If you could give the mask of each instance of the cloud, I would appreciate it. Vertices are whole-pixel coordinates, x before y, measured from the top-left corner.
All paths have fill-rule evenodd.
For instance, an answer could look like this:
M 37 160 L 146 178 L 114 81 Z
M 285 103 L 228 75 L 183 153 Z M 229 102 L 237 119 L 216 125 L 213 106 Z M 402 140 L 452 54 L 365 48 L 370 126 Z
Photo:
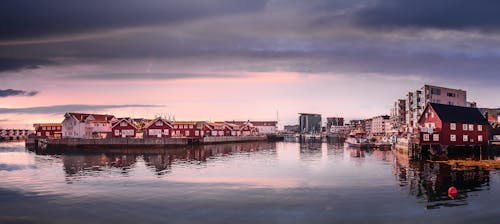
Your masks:
M 0 35 L 0 40 L 27 39 L 51 36 L 76 34 L 84 32 L 93 32 L 114 29 L 165 24 L 176 24 L 209 17 L 262 10 L 265 6 L 268 0 L 209 0 L 144 0 L 140 1 L 132 0 L 115 0 L 101 1 L 97 0 L 77 1 L 55 0 L 39 0 L 34 2 L 29 0 L 4 0 L 0 9 L 2 31 Z
M 111 109 L 122 108 L 148 108 L 163 107 L 163 105 L 147 105 L 137 104 L 115 105 L 92 105 L 74 104 L 72 105 L 58 105 L 37 107 L 15 108 L 0 108 L 0 114 L 62 114 L 68 112 L 76 112 L 76 111 L 80 112 L 99 111 Z
M 55 64 L 54 62 L 46 59 L 40 59 L 42 58 L 36 59 L 24 58 L 22 59 L 10 58 L 2 57 L 4 58 L 0 58 L 0 72 L 8 71 L 12 71 L 28 69 L 36 69 L 43 65 L 48 65 Z
M 6 89 L 4 90 L 0 89 L 0 98 L 2 97 L 19 96 L 34 96 L 38 94 L 38 92 L 36 91 L 26 91 L 22 90 Z
M 469 0 L 441 0 L 437 1 L 433 0 L 378 0 L 376 3 L 360 11 L 355 15 L 355 19 L 358 24 L 367 27 L 371 27 L 375 29 L 386 28 L 429 28 L 442 29 L 465 30 L 498 31 L 500 26 L 500 18 L 497 13 L 500 6 L 500 1 L 480 0 L 471 1 Z
M 229 75 L 207 74 L 200 74 L 178 73 L 104 73 L 102 74 L 85 74 L 68 76 L 67 79 L 90 80 L 171 80 L 180 79 L 201 78 L 226 78 L 239 77 L 235 75 Z

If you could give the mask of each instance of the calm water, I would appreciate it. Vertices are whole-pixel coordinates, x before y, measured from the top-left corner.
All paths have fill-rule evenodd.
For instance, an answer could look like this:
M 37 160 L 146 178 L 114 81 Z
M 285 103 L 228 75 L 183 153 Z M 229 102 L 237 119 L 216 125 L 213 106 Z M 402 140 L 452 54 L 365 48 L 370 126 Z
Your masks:
M 456 172 L 448 166 L 422 162 L 410 162 L 406 156 L 388 151 L 360 151 L 333 144 L 254 143 L 215 145 L 173 150 L 129 150 L 106 153 L 57 155 L 43 155 L 25 150 L 23 143 L 0 143 L 0 223 L 245 223 L 338 223 L 353 222 L 370 223 L 377 222 L 384 223 L 463 222 L 498 223 L 500 212 L 500 172 L 477 169 Z M 450 199 L 446 192 L 452 184 L 460 190 L 457 199 Z

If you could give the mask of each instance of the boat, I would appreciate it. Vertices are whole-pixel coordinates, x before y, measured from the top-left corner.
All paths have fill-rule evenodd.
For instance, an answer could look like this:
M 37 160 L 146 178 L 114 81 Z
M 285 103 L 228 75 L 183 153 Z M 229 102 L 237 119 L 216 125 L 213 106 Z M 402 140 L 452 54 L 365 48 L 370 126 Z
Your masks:
M 345 142 L 346 143 L 348 147 L 355 148 L 369 148 L 372 146 L 366 137 L 366 133 L 362 131 L 352 131 L 349 135 Z

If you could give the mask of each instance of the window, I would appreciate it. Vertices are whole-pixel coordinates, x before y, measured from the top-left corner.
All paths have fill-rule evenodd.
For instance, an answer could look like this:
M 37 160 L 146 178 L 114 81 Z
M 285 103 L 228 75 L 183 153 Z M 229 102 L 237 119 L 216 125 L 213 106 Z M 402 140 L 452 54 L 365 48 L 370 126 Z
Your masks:
M 169 129 L 165 129 L 164 131 L 164 135 L 169 135 Z
M 428 118 L 428 113 L 426 111 L 425 116 L 425 118 Z
M 436 95 L 441 95 L 441 89 L 431 88 L 431 94 Z
M 125 136 L 134 136 L 134 130 L 128 129 L 130 130 L 122 130 L 122 134 Z
M 462 126 L 462 130 L 466 131 L 468 129 L 468 125 L 467 124 L 463 124 Z
M 158 121 L 154 124 L 157 126 L 162 126 L 163 122 L 162 121 Z
M 50 132 L 45 132 L 45 134 L 46 136 L 50 136 Z
M 174 128 L 177 129 L 178 129 L 178 125 L 174 125 Z
M 456 130 L 456 123 L 450 123 L 450 130 Z
M 433 134 L 433 141 L 439 141 L 439 134 Z
M 195 131 L 195 136 L 199 136 L 199 134 L 200 134 L 198 130 Z
M 188 125 L 184 125 L 184 129 L 188 129 Z
M 127 126 L 127 122 L 123 121 L 120 123 L 120 126 L 125 127 Z
M 42 127 L 42 130 L 46 130 L 47 128 L 46 127 Z
M 185 136 L 189 136 L 190 134 L 189 130 L 186 130 L 185 132 Z
M 474 125 L 473 124 L 469 124 L 469 128 L 468 126 L 469 131 L 473 131 L 474 129 Z
M 193 125 L 189 125 L 189 128 L 192 129 L 193 129 Z
M 449 97 L 456 97 L 456 93 L 452 93 L 448 92 L 447 95 Z
M 477 128 L 478 131 L 482 131 L 482 125 L 478 125 Z
M 120 134 L 120 130 L 115 130 L 114 132 L 115 136 L 119 136 Z
M 434 118 L 434 112 L 431 112 L 431 118 Z
M 429 134 L 424 134 L 423 137 L 423 141 L 429 141 L 429 136 L 430 138 Z
M 155 136 L 161 135 L 161 129 L 149 129 L 148 131 L 148 135 Z
M 42 133 L 41 132 L 37 132 L 37 136 L 39 136 L 40 137 Z
M 61 127 L 59 126 L 58 125 L 57 130 L 61 130 Z M 480 126 L 480 125 L 479 124 L 479 126 Z
M 212 136 L 217 136 L 217 131 L 212 131 Z
M 456 135 L 452 134 L 450 136 L 450 141 L 455 142 L 456 140 Z
M 478 141 L 481 142 L 483 141 L 483 136 L 482 135 L 478 135 Z
M 450 101 L 448 101 L 448 105 L 454 105 L 454 103 Z
M 463 141 L 466 142 L 468 141 L 468 135 L 463 135 Z

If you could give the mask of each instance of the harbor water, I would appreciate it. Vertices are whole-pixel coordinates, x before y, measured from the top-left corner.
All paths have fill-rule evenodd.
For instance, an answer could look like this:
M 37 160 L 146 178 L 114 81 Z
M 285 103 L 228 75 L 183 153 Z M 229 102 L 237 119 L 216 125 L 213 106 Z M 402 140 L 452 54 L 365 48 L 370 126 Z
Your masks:
M 412 161 L 405 154 L 387 150 L 363 150 L 346 148 L 343 144 L 275 142 L 250 142 L 246 143 L 191 146 L 175 149 L 146 149 L 114 150 L 67 154 L 61 153 L 34 152 L 26 150 L 23 143 L 0 143 L 0 223 L 271 223 L 497 223 L 500 210 L 497 205 L 500 200 L 500 171 L 479 168 L 457 169 L 448 165 L 424 161 Z M 446 192 L 452 185 L 458 189 L 458 194 L 452 198 Z

